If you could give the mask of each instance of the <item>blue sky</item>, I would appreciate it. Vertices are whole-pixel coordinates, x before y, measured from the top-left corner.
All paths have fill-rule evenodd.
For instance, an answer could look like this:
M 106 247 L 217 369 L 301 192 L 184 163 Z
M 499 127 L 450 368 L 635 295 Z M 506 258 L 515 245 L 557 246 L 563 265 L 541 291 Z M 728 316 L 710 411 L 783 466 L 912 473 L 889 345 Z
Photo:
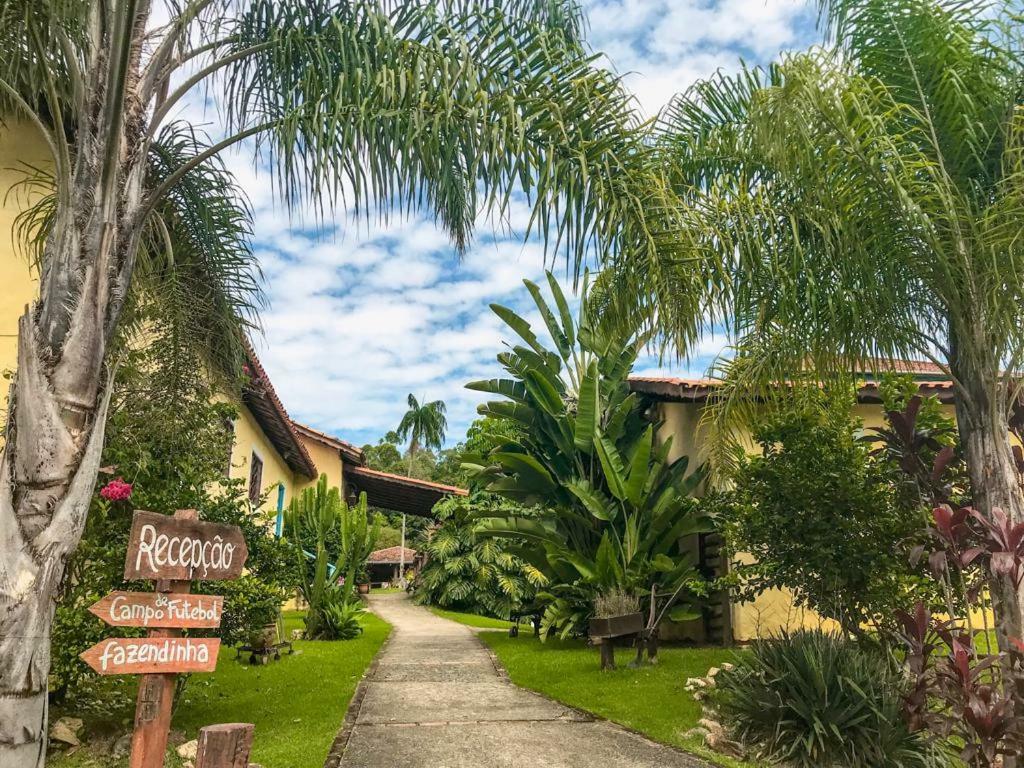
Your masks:
M 543 278 L 543 252 L 538 244 L 522 240 L 526 208 L 512 212 L 513 233 L 496 234 L 482 221 L 474 246 L 460 262 L 445 238 L 428 219 L 393 220 L 386 226 L 350 222 L 341 214 L 320 231 L 309 220 L 289 216 L 273 198 L 267 177 L 252 168 L 250 156 L 242 154 L 228 159 L 256 209 L 256 247 L 266 279 L 269 306 L 262 315 L 264 336 L 253 340 L 276 389 L 293 418 L 358 444 L 373 441 L 399 423 L 409 391 L 426 400 L 443 399 L 448 404 L 450 444 L 462 437 L 482 397 L 463 389 L 464 382 L 502 373 L 494 359 L 506 334 L 487 304 L 497 302 L 525 310 L 533 306 L 520 281 Z M 735 70 L 740 59 L 756 63 L 769 62 L 782 50 L 805 47 L 816 40 L 814 6 L 800 0 L 587 0 L 592 48 L 604 52 L 648 114 L 654 114 L 675 93 L 720 68 Z M 721 339 L 706 339 L 687 365 L 660 368 L 665 374 L 702 375 L 722 345 Z M 638 370 L 658 371 L 657 360 L 645 359 Z

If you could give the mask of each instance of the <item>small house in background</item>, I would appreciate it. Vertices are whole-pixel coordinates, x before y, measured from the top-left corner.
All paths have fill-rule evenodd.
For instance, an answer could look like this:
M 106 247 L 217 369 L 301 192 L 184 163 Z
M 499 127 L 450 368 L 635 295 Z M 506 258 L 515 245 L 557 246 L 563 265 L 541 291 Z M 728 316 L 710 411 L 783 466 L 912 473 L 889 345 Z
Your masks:
M 403 548 L 399 546 L 394 546 L 374 551 L 368 556 L 367 569 L 370 583 L 374 586 L 397 583 L 401 576 L 401 569 L 403 562 L 407 572 L 410 568 L 417 572 L 422 564 L 422 558 L 415 549 L 407 548 Z

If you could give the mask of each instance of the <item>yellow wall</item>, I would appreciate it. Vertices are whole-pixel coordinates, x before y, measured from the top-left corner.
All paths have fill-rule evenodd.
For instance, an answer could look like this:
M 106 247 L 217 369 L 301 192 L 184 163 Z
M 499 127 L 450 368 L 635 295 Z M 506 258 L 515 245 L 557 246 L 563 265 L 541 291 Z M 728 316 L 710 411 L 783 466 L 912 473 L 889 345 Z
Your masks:
M 276 513 L 278 494 L 277 486 L 280 482 L 285 487 L 284 504 L 287 508 L 299 482 L 305 483 L 306 479 L 302 477 L 297 478 L 290 468 L 277 452 L 249 410 L 242 404 L 234 402 L 239 414 L 234 423 L 234 437 L 229 476 L 243 480 L 248 485 L 251 456 L 254 451 L 263 460 L 262 491 L 269 491 L 261 508 L 272 519 Z
M 837 625 L 812 611 L 797 606 L 789 590 L 767 590 L 750 602 L 731 604 L 731 622 L 734 639 L 741 642 L 776 634 L 781 630 L 821 627 L 835 629 Z M 664 402 L 660 404 L 660 414 L 663 424 L 658 435 L 663 441 L 670 434 L 673 440 L 670 458 L 674 460 L 684 455 L 689 455 L 692 467 L 699 466 L 707 457 L 707 427 L 701 423 L 703 408 L 701 404 Z M 882 426 L 885 422 L 881 405 L 859 404 L 854 407 L 853 415 L 861 421 L 865 429 Z M 751 436 L 745 433 L 738 438 L 748 452 L 756 451 L 756 446 Z M 741 563 L 752 563 L 753 559 L 748 553 L 737 553 L 736 560 Z M 947 415 L 954 416 L 953 406 L 943 406 Z
M 328 487 L 337 487 L 343 499 L 345 498 L 344 491 L 343 464 L 339 450 L 313 438 L 308 437 L 300 432 L 298 438 L 310 455 L 317 469 L 318 473 L 327 475 Z M 299 490 L 316 484 L 317 480 L 308 480 L 304 478 L 296 478 L 300 481 L 298 486 Z
M 17 348 L 17 322 L 27 304 L 34 300 L 37 294 L 37 280 L 30 268 L 25 254 L 15 248 L 13 237 L 14 218 L 28 205 L 24 189 L 12 190 L 12 186 L 25 178 L 23 170 L 29 165 L 46 169 L 51 163 L 49 153 L 43 140 L 25 123 L 13 120 L 0 124 L 0 288 L 2 295 L 0 302 L 0 374 L 11 372 L 16 368 Z M 3 378 L 0 382 L 0 423 L 4 420 L 10 380 Z
M 13 372 L 17 362 L 17 323 L 26 306 L 37 297 L 38 277 L 31 269 L 24 253 L 16 249 L 13 240 L 14 219 L 28 204 L 23 190 L 11 191 L 12 186 L 25 177 L 18 169 L 29 165 L 44 168 L 51 163 L 44 141 L 25 123 L 13 119 L 0 124 L 0 286 L 2 290 L 0 301 L 0 373 Z M 264 462 L 262 488 L 273 487 L 264 507 L 268 512 L 276 511 L 277 497 L 276 483 L 283 482 L 285 486 L 285 504 L 289 501 L 296 484 L 293 474 L 264 435 L 251 413 L 243 406 L 236 403 L 240 413 L 235 425 L 235 444 L 232 452 L 230 476 L 248 481 L 250 457 L 254 448 Z M 8 379 L 0 379 L 0 411 L 6 411 L 9 385 Z M 5 420 L 6 413 L 0 413 L 0 424 Z

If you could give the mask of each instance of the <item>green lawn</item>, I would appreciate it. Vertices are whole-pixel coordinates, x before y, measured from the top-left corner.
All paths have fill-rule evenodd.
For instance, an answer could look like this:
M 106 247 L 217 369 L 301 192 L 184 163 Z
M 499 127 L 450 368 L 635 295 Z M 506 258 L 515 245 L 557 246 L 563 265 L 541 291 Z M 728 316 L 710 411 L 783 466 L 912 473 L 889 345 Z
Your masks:
M 511 622 L 504 620 L 468 613 L 464 613 L 446 610 L 433 606 L 429 606 L 429 610 L 440 617 L 448 619 L 473 627 L 487 629 L 506 630 L 513 625 Z
M 684 688 L 687 678 L 704 676 L 709 668 L 732 660 L 737 652 L 729 649 L 664 647 L 659 651 L 659 665 L 630 670 L 626 665 L 633 657 L 632 649 L 619 649 L 616 654 L 617 670 L 609 672 L 600 672 L 598 650 L 587 647 L 583 641 L 561 641 L 550 639 L 542 643 L 525 632 L 515 639 L 501 633 L 483 633 L 479 636 L 493 649 L 515 683 L 640 732 L 657 741 L 680 747 L 725 766 L 740 766 L 744 764 L 710 751 L 697 739 L 683 737 L 684 732 L 695 727 L 701 716 L 701 707 Z
M 351 641 L 297 641 L 294 655 L 283 655 L 281 660 L 261 667 L 235 661 L 234 649 L 222 649 L 217 671 L 210 675 L 193 675 L 174 718 L 173 728 L 183 730 L 189 739 L 196 737 L 201 726 L 226 722 L 251 722 L 257 727 L 250 761 L 274 768 L 321 768 L 330 745 L 341 725 L 348 704 L 361 677 L 390 631 L 390 626 L 373 614 L 365 614 L 363 635 Z M 73 754 L 57 756 L 49 761 L 50 768 L 120 768 L 127 765 L 127 757 L 119 762 L 95 756 L 85 748 Z M 301 612 L 285 612 L 285 635 L 302 626 Z M 177 759 L 170 759 L 169 768 L 177 766 Z

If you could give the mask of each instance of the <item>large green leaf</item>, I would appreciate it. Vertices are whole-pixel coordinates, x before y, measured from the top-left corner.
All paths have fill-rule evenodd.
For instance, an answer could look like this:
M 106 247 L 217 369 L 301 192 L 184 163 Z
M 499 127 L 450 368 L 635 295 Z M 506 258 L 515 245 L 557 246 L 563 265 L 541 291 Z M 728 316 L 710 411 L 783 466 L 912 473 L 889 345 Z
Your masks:
M 621 501 L 627 501 L 627 491 L 626 486 L 627 478 L 623 461 L 614 444 L 602 435 L 599 435 L 595 443 L 599 460 L 609 488 L 613 495 Z
M 556 346 L 563 361 L 569 362 L 572 350 L 568 338 L 544 299 L 538 286 L 530 280 L 523 280 L 525 285 L 530 293 L 545 324 Z
M 574 327 L 574 322 L 567 302 L 563 292 L 557 280 L 551 272 L 547 271 L 546 276 L 560 316 L 563 330 L 570 348 L 574 346 L 576 341 Z
M 470 382 L 465 385 L 466 389 L 504 396 L 516 402 L 526 404 L 526 390 L 523 382 L 510 379 L 490 379 Z
M 636 506 L 640 506 L 644 493 L 651 468 L 649 463 L 654 439 L 653 426 L 649 426 L 637 442 L 632 456 L 628 479 L 626 486 L 626 494 L 629 501 Z
M 478 406 L 477 411 L 482 416 L 516 421 L 528 427 L 533 426 L 536 420 L 536 413 L 532 408 L 518 403 L 505 401 L 491 401 Z
M 551 383 L 549 379 L 536 369 L 532 369 L 527 372 L 525 379 L 525 387 L 531 397 L 544 411 L 553 416 L 558 416 L 564 413 L 565 405 L 560 393 Z
M 570 482 L 566 484 L 567 489 L 582 502 L 589 512 L 597 519 L 608 522 L 613 520 L 619 511 L 617 505 L 598 490 L 593 488 L 586 479 Z
M 608 531 L 605 531 L 601 538 L 594 560 L 594 575 L 599 585 L 604 589 L 608 589 L 623 585 L 625 578 L 625 573 L 618 556 L 617 547 Z
M 544 355 L 548 352 L 540 342 L 532 330 L 530 323 L 520 316 L 513 310 L 500 304 L 492 303 L 490 307 L 494 313 L 514 331 L 532 349 L 538 354 Z
M 600 397 L 598 373 L 595 360 L 590 362 L 581 382 L 578 395 L 577 411 L 574 428 L 574 444 L 579 450 L 589 453 L 593 450 L 594 437 L 599 427 L 600 413 Z
M 540 495 L 554 491 L 556 485 L 550 473 L 537 459 L 528 454 L 521 453 L 493 452 L 491 458 L 502 465 L 505 470 L 516 474 L 523 488 Z

